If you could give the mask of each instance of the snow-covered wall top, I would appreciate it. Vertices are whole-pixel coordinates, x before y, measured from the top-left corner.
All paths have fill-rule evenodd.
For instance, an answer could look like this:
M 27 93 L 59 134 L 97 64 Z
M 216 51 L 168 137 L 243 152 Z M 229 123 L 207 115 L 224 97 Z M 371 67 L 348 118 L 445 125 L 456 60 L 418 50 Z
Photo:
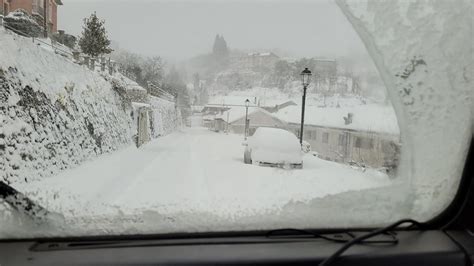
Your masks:
M 98 154 L 109 152 L 132 143 L 130 111 L 121 94 L 115 91 L 111 83 L 98 73 L 76 64 L 70 60 L 38 46 L 29 39 L 12 34 L 0 28 L 0 179 L 10 182 L 21 182 L 52 175 L 62 170 L 78 164 Z
M 438 214 L 451 202 L 457 190 L 472 134 L 473 116 L 472 112 L 473 82 L 473 2 L 468 0 L 448 1 L 351 1 L 337 0 L 339 5 L 363 41 L 374 61 L 385 83 L 399 120 L 403 144 L 401 169 L 404 176 L 409 182 L 415 200 L 409 216 L 422 220 L 429 219 Z

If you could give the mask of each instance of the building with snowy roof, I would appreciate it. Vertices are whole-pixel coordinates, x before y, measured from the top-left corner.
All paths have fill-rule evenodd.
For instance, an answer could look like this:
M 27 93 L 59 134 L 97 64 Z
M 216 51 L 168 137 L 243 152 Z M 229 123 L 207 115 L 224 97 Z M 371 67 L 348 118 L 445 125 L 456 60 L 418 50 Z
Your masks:
M 219 115 L 215 115 L 214 122 L 210 129 L 216 131 L 225 131 L 234 133 L 238 134 L 242 134 L 245 132 L 245 128 L 246 108 L 243 106 L 237 106 L 231 108 Z M 287 124 L 271 113 L 262 108 L 253 106 L 248 108 L 247 118 L 249 121 L 249 136 L 253 135 L 257 128 L 262 127 L 287 128 Z
M 307 106 L 305 112 L 305 118 L 303 139 L 311 145 L 312 150 L 317 152 L 321 158 L 342 163 L 352 163 L 374 167 L 384 167 L 390 170 L 396 169 L 400 151 L 400 134 L 396 115 L 392 107 L 388 105 L 369 104 L 346 107 L 339 107 L 325 108 L 314 106 Z M 275 113 L 276 117 L 287 124 L 287 128 L 299 137 L 301 122 L 301 106 L 289 106 Z
M 261 71 L 267 69 L 272 69 L 277 61 L 280 60 L 279 56 L 278 56 L 272 52 L 262 52 L 260 53 L 249 53 L 244 56 L 240 58 L 239 63 L 244 69 L 255 71 Z

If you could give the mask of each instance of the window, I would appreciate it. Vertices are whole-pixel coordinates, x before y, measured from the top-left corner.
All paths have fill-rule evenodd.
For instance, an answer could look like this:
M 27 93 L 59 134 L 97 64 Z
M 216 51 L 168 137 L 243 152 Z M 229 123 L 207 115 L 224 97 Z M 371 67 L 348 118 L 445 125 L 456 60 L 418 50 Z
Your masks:
M 305 130 L 305 132 L 304 139 L 309 140 L 314 140 L 315 138 L 315 131 L 311 130 Z
M 82 234 L 177 233 L 186 231 L 271 229 L 276 225 L 295 228 L 368 227 L 390 223 L 393 217 L 406 217 L 426 221 L 442 211 L 455 192 L 471 132 L 472 57 L 470 4 L 459 1 L 460 6 L 428 1 L 422 5 L 403 4 L 401 0 L 361 3 L 369 0 L 347 1 L 340 5 L 326 0 L 235 1 L 143 0 L 125 1 L 67 1 L 50 15 L 60 14 L 59 29 L 89 29 L 55 34 L 51 37 L 64 45 L 49 46 L 50 40 L 26 39 L 7 28 L 0 30 L 0 77 L 4 89 L 0 89 L 0 182 L 7 183 L 47 209 L 64 215 L 70 227 L 66 233 Z M 300 143 L 303 85 L 310 73 L 312 78 L 306 92 L 304 115 L 305 143 Z M 0 199 L 0 224 L 14 215 L 4 215 L 4 199 Z M 51 232 L 27 231 L 34 237 L 47 235 Z M 137 116 L 139 108 L 147 109 L 147 119 Z M 11 234 L 0 226 L 0 239 Z M 40 0 L 34 0 L 36 9 L 44 8 Z M 51 237 L 62 236 L 65 232 L 53 231 Z M 389 165 L 394 176 L 381 169 Z M 335 162 L 326 162 L 320 158 L 329 158 Z
M 328 143 L 329 141 L 329 133 L 325 132 L 323 133 L 322 142 L 324 143 Z
M 373 149 L 374 145 L 374 140 L 371 138 L 360 137 L 356 137 L 356 140 L 354 144 L 354 147 L 358 148 L 367 149 Z
M 385 153 L 389 153 L 394 151 L 395 149 L 396 151 L 396 145 L 393 141 L 383 140 L 381 141 L 382 147 L 382 151 Z
M 344 134 L 339 134 L 338 143 L 339 146 L 343 146 L 346 145 L 346 144 L 347 140 L 346 142 L 347 136 Z

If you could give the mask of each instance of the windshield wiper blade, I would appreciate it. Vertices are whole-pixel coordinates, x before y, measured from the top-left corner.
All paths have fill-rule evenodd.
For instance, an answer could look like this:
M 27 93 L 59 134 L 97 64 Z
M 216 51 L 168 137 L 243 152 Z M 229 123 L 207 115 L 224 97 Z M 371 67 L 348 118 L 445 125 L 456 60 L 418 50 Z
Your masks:
M 282 229 L 278 229 L 272 230 L 266 233 L 266 238 L 296 238 L 294 237 L 301 238 L 319 238 L 324 239 L 330 241 L 341 243 L 346 243 L 354 238 L 352 234 L 348 232 L 337 233 L 333 234 L 321 234 L 302 229 L 288 228 L 284 228 Z
M 396 229 L 403 224 L 412 224 L 408 228 L 417 227 L 423 230 L 423 224 L 419 222 L 412 219 L 402 219 L 392 224 L 387 226 L 356 237 L 352 240 L 346 243 L 329 257 L 320 263 L 319 266 L 326 266 L 332 263 L 338 258 L 347 250 L 351 247 L 356 244 L 364 244 L 369 239 L 376 236 L 389 233 Z M 397 242 L 398 244 L 398 239 Z
M 22 214 L 27 214 L 25 215 L 35 221 L 43 221 L 50 213 L 49 211 L 20 192 L 14 188 L 2 181 L 0 181 L 0 199 L 2 199 L 7 203 L 14 209 Z
M 279 229 L 268 231 L 265 237 L 270 238 L 317 238 L 326 240 L 338 243 L 347 243 L 358 237 L 361 233 L 356 233 L 349 230 L 338 231 L 331 233 L 317 233 L 309 230 L 289 228 Z M 389 238 L 375 239 L 367 239 L 362 241 L 361 244 L 394 244 L 399 243 L 395 233 L 390 231 L 382 233 Z

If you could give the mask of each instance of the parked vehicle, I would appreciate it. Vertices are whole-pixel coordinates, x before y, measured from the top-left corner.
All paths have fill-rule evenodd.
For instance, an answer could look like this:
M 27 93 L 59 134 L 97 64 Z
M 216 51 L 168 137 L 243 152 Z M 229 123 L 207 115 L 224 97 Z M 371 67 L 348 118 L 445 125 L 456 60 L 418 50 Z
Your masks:
M 303 165 L 301 146 L 298 140 L 294 134 L 283 129 L 275 128 L 260 127 L 256 131 L 253 136 L 248 138 L 248 140 L 242 145 L 246 146 L 244 154 L 244 162 L 247 164 L 254 164 L 264 166 L 271 166 L 287 168 L 296 168 L 301 169 Z

